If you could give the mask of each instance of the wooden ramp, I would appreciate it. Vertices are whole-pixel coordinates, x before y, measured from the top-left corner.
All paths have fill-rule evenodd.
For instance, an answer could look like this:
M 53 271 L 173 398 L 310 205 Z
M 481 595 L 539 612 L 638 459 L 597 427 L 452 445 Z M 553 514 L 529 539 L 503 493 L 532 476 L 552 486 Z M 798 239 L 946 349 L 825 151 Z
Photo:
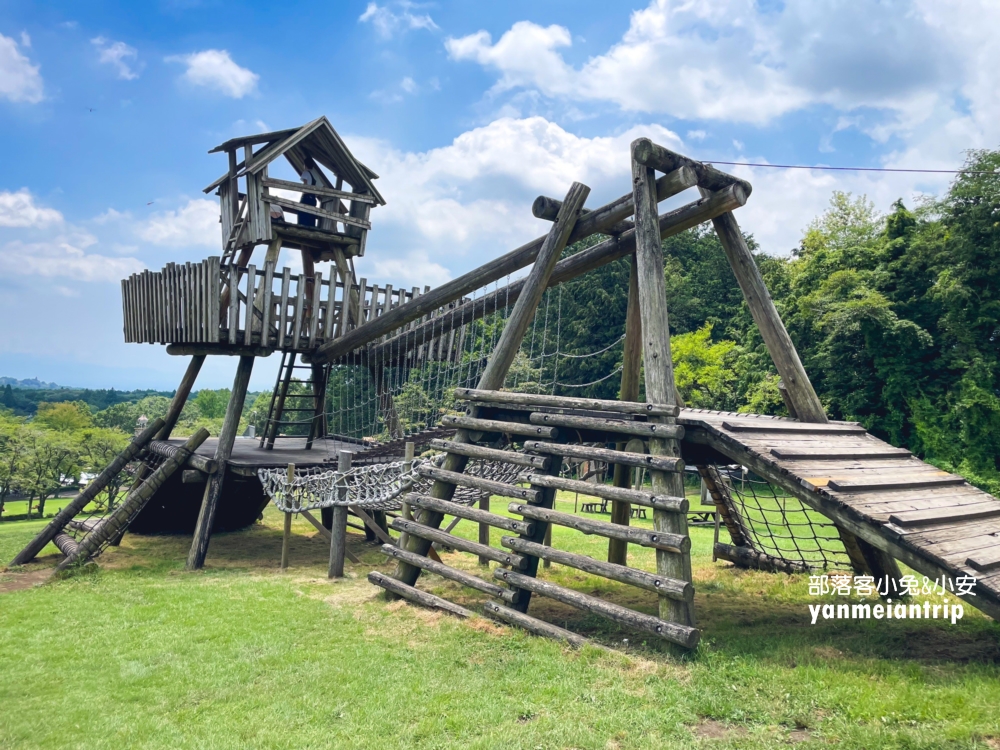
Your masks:
M 686 427 L 685 444 L 707 446 L 754 471 L 861 538 L 929 578 L 972 576 L 977 579 L 975 594 L 961 597 L 967 602 L 1000 620 L 1000 500 L 970 485 L 963 478 L 941 470 L 868 434 L 859 424 L 850 422 L 810 423 L 766 416 L 684 409 L 677 421 Z

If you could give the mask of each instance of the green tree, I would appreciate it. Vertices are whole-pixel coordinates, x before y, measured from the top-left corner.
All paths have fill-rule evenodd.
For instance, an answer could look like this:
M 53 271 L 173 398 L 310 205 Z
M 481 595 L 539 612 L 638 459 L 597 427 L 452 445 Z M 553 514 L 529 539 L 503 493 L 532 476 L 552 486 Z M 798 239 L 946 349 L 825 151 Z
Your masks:
M 206 419 L 220 419 L 224 417 L 231 395 L 230 389 L 208 390 L 202 389 L 196 395 L 194 401 L 200 416 Z
M 89 407 L 83 402 L 62 402 L 58 403 L 39 403 L 34 422 L 40 427 L 61 432 L 73 432 L 84 429 L 93 425 L 93 421 Z
M 22 471 L 27 449 L 25 438 L 26 427 L 24 418 L 14 416 L 0 409 L 0 518 L 2 518 L 6 501 L 17 483 L 19 475 Z
M 47 499 L 54 496 L 62 489 L 64 481 L 78 474 L 81 451 L 78 440 L 69 433 L 50 430 L 31 429 L 24 433 L 26 452 L 19 476 L 21 486 L 29 493 L 28 515 L 32 515 L 32 505 L 34 500 L 38 501 L 38 512 L 40 517 L 44 515 L 44 510 Z
M 686 405 L 692 408 L 705 408 L 731 410 L 736 410 L 734 386 L 737 378 L 733 363 L 737 348 L 734 342 L 725 340 L 715 343 L 711 342 L 712 324 L 707 323 L 695 331 L 671 337 L 671 357 L 673 362 L 675 382 Z

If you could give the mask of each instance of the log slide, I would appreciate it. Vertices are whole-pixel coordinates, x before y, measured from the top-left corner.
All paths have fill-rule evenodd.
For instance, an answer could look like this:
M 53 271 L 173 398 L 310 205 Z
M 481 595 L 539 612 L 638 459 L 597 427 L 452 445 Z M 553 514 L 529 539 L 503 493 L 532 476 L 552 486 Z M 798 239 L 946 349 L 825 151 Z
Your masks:
M 748 414 L 682 409 L 677 421 L 685 427 L 684 452 L 695 454 L 707 447 L 747 467 L 860 538 L 931 579 L 976 577 L 975 594 L 961 597 L 996 620 L 1000 618 L 1000 500 L 972 486 L 961 477 L 943 471 L 872 436 L 857 422 L 806 423 L 791 419 Z

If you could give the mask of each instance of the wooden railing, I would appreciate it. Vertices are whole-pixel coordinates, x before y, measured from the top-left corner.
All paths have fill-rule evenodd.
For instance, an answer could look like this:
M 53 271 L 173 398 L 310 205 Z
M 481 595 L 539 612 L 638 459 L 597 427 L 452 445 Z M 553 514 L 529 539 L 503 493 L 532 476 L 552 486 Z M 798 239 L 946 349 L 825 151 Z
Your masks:
M 430 287 L 405 289 L 369 284 L 365 278 L 350 286 L 344 319 L 345 296 L 343 279 L 325 279 L 320 271 L 310 277 L 292 274 L 288 267 L 278 270 L 270 263 L 260 270 L 251 264 L 245 268 L 222 267 L 218 257 L 211 257 L 199 263 L 168 264 L 160 271 L 143 271 L 122 281 L 124 332 L 127 343 L 212 344 L 223 348 L 235 346 L 258 346 L 270 349 L 307 351 L 429 291 Z M 408 359 L 452 360 L 459 355 L 455 330 L 429 339 L 414 353 L 408 353 Z M 446 313 L 444 307 L 425 318 L 429 319 Z M 231 277 L 236 294 L 229 294 Z

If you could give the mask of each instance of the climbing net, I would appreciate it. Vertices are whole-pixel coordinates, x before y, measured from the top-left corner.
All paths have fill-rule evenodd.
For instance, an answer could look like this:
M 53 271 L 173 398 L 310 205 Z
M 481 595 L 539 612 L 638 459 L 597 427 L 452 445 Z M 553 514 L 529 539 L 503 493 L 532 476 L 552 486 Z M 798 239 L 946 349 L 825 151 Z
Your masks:
M 326 414 L 329 435 L 382 443 L 434 429 L 444 414 L 458 413 L 453 396 L 455 388 L 475 387 L 501 335 L 514 302 L 499 281 L 455 303 L 420 323 L 419 333 L 411 333 L 405 328 L 393 332 L 385 339 L 353 353 L 351 363 L 332 365 L 328 382 Z M 576 351 L 566 344 L 568 334 L 563 325 L 564 295 L 573 295 L 561 285 L 547 290 L 511 367 L 504 389 L 528 393 L 599 395 L 590 391 L 608 381 L 616 392 L 624 332 L 612 339 L 595 342 L 592 350 Z M 308 432 L 311 416 L 300 421 L 302 433 Z
M 326 469 L 296 469 L 293 477 L 289 479 L 287 470 L 279 468 L 263 468 L 258 470 L 258 476 L 266 493 L 280 512 L 294 513 L 343 505 L 359 507 L 368 510 L 397 510 L 401 508 L 405 492 L 427 493 L 434 480 L 418 475 L 417 468 L 427 465 L 439 466 L 445 458 L 443 454 L 429 459 L 417 459 L 410 463 L 400 461 L 354 467 L 345 472 Z M 469 476 L 512 484 L 518 482 L 526 469 L 499 462 L 472 459 L 463 473 Z M 477 502 L 489 493 L 470 487 L 458 487 L 451 501 L 467 505 Z
M 756 551 L 794 567 L 810 569 L 849 568 L 850 562 L 835 525 L 824 517 L 781 489 L 737 465 L 724 467 L 709 467 L 728 509 L 746 544 Z

